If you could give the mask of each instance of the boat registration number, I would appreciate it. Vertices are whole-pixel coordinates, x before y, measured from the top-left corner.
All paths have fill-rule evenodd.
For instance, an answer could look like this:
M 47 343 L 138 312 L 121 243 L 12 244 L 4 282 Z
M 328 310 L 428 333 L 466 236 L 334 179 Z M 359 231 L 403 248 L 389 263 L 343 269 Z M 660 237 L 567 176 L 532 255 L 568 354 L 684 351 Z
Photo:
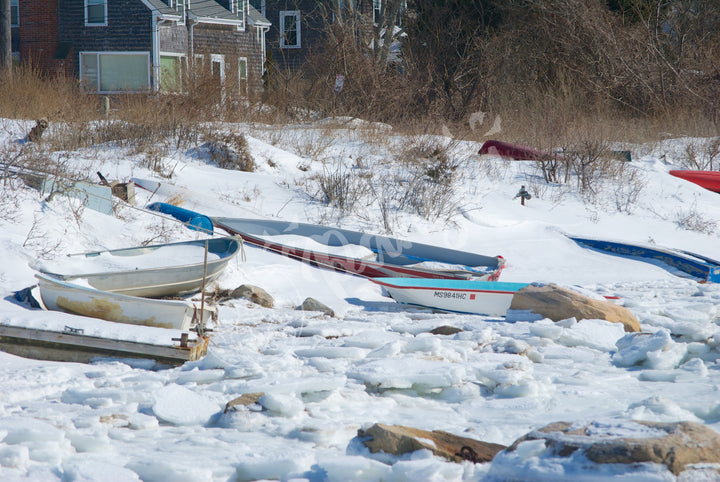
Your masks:
M 464 300 L 467 299 L 468 294 L 463 292 L 445 291 L 434 291 L 434 297 L 444 299 L 460 299 Z

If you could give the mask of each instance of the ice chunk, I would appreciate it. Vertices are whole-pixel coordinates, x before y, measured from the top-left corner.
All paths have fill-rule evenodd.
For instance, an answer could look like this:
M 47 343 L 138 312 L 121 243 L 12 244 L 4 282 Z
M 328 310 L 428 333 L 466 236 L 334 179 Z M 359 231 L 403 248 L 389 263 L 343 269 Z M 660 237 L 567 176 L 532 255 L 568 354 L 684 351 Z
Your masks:
M 194 367 L 192 370 L 184 371 L 179 374 L 176 380 L 176 383 L 181 384 L 187 384 L 192 383 L 201 384 L 205 384 L 221 380 L 225 374 L 225 370 L 221 369 L 201 370 Z
M 677 367 L 687 353 L 687 345 L 683 343 L 677 343 L 672 340 L 669 330 L 662 329 L 652 334 L 644 333 L 635 333 L 626 335 L 619 339 L 616 345 L 618 350 L 612 357 L 612 361 L 616 366 L 625 367 L 640 365 L 656 369 L 667 369 Z
M 284 451 L 267 454 L 259 454 L 258 456 L 246 459 L 237 464 L 236 469 L 237 481 L 252 481 L 261 479 L 282 480 L 288 480 L 299 476 L 309 470 L 315 463 L 315 457 L 310 453 L 300 453 L 296 450 L 289 449 Z
M 326 480 L 331 481 L 368 481 L 391 480 L 392 466 L 380 462 L 375 460 L 360 456 L 345 455 L 319 456 L 318 465 L 326 474 Z
M 155 402 L 152 407 L 154 413 L 159 419 L 175 425 L 203 425 L 209 422 L 210 418 L 221 410 L 220 406 L 215 402 L 189 389 L 176 385 L 169 385 L 155 393 Z
M 366 384 L 383 389 L 393 388 L 398 389 L 405 389 L 414 388 L 420 390 L 427 390 L 448 387 L 460 383 L 465 375 L 465 368 L 460 365 L 444 362 L 411 358 L 391 359 L 375 360 L 349 370 L 348 377 L 360 380 Z
M 186 465 L 164 461 L 160 459 L 154 459 L 150 460 L 142 460 L 134 462 L 128 464 L 127 467 L 139 475 L 140 479 L 144 481 L 162 481 L 185 482 L 208 481 L 213 479 L 212 470 L 203 465 L 188 461 Z
M 4 446 L 0 447 L 0 467 L 17 468 L 24 468 L 30 460 L 29 451 L 27 447 L 20 445 L 12 445 L 8 446 Z
M 270 393 L 262 396 L 259 400 L 259 404 L 269 411 L 287 417 L 292 417 L 303 412 L 304 408 L 303 402 L 295 394 L 274 394 Z
M 560 336 L 556 339 L 557 343 L 570 347 L 585 346 L 602 351 L 611 351 L 615 350 L 617 341 L 625 335 L 624 326 L 620 323 L 613 323 L 605 320 L 585 319 L 580 322 L 575 324 L 569 328 L 564 328 Z
M 111 480 L 114 482 L 140 482 L 141 480 L 137 474 L 131 470 L 122 466 L 93 459 L 87 460 L 86 459 L 74 458 L 73 460 L 63 463 L 62 466 L 63 473 L 62 480 L 66 482 L 91 482 L 103 480 Z

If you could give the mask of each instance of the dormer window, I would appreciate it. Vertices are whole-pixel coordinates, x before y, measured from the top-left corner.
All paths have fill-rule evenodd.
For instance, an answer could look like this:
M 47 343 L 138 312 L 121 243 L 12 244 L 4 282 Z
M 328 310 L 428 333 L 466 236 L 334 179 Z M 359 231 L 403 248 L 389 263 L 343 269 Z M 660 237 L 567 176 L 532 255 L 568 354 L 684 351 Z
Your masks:
M 266 15 L 265 4 L 265 0 L 250 0 L 250 5 L 251 5 L 260 13 L 264 16 Z
M 230 11 L 235 14 L 238 15 L 242 12 L 242 0 L 230 0 Z
M 179 12 L 184 12 L 185 0 L 165 0 L 165 3 L 170 7 Z

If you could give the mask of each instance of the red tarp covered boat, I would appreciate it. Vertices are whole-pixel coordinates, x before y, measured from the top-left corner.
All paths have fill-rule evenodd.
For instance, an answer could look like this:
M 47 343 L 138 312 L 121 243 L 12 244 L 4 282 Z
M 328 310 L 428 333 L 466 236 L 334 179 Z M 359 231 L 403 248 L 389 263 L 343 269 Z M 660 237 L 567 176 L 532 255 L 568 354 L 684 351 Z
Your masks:
M 704 188 L 714 192 L 720 193 L 720 171 L 708 171 L 686 170 L 672 170 L 668 172 L 674 176 L 694 183 Z
M 478 153 L 479 155 L 488 154 L 511 158 L 517 160 L 550 160 L 558 157 L 558 155 L 548 152 L 532 148 L 495 140 L 488 140 L 483 143 Z

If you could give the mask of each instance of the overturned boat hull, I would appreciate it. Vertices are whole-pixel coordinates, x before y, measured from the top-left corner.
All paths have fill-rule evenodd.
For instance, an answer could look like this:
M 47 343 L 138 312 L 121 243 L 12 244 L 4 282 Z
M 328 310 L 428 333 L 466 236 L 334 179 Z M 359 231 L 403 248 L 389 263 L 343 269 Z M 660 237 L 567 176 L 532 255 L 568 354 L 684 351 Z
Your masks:
M 707 171 L 685 170 L 672 170 L 668 173 L 674 176 L 691 182 L 713 192 L 720 193 L 720 171 Z
M 612 255 L 626 257 L 656 265 L 676 275 L 695 279 L 701 282 L 720 282 L 720 262 L 707 257 L 686 251 L 681 251 L 631 244 L 622 242 L 569 236 L 578 245 Z
M 420 278 L 497 280 L 504 265 L 504 259 L 499 256 L 491 257 L 383 236 L 326 226 L 282 221 L 239 218 L 213 217 L 214 224 L 232 234 L 240 235 L 245 242 L 262 247 L 286 256 L 320 266 L 372 278 L 377 277 L 403 277 Z M 286 245 L 273 241 L 272 236 L 295 235 L 309 238 L 318 243 L 331 247 L 355 245 L 370 249 L 375 259 L 352 258 L 328 253 L 324 253 Z M 441 266 L 434 269 L 427 266 Z

